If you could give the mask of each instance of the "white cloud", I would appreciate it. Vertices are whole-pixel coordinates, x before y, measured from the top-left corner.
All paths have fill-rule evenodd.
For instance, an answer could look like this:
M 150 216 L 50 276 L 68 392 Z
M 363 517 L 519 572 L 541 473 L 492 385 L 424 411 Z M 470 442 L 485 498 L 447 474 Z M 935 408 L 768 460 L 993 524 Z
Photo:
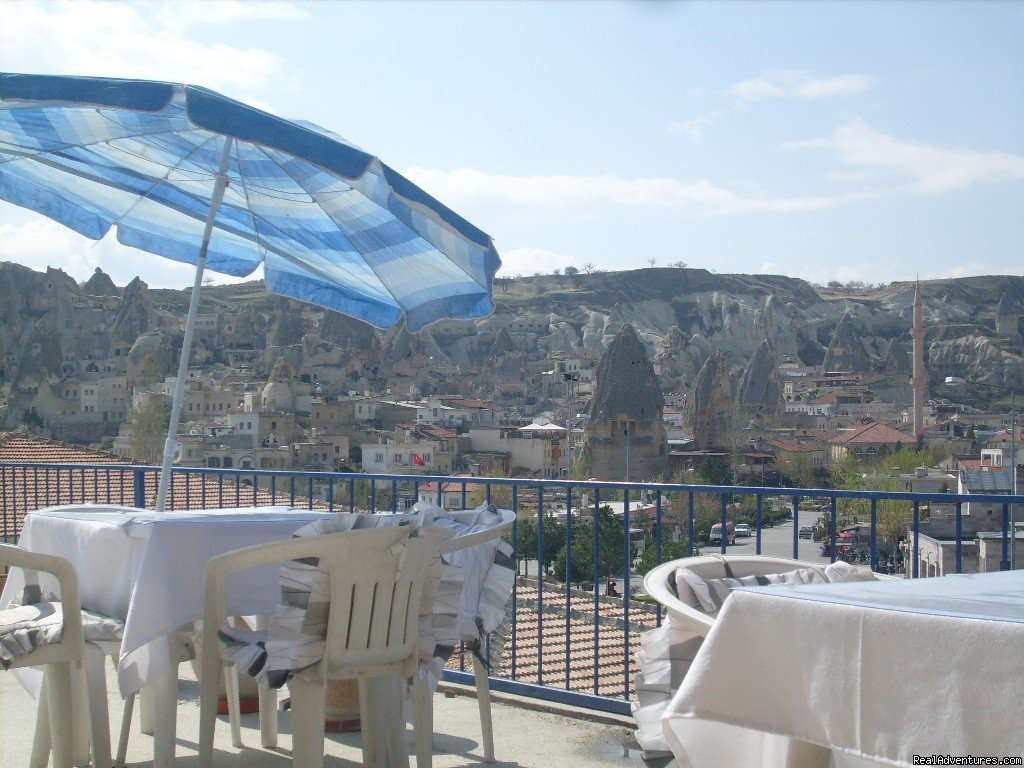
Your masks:
M 440 170 L 411 167 L 406 170 L 407 176 L 446 204 L 456 206 L 487 201 L 541 208 L 584 208 L 625 206 L 670 209 L 694 215 L 714 215 L 759 212 L 781 212 L 817 210 L 834 206 L 839 201 L 826 197 L 773 198 L 752 195 L 742 196 L 704 180 L 685 182 L 669 178 L 645 178 L 625 179 L 611 174 L 599 176 L 517 176 L 487 173 L 473 169 Z
M 501 251 L 502 266 L 501 271 L 502 276 L 542 274 L 551 274 L 554 269 L 564 270 L 568 266 L 573 266 L 581 270 L 585 262 L 573 256 L 563 254 L 559 254 L 543 248 L 533 247 L 521 247 Z
M 766 275 L 783 274 L 778 264 L 770 261 L 765 261 L 761 266 L 759 270 L 760 274 Z
M 815 78 L 804 71 L 772 70 L 763 72 L 756 78 L 741 81 L 730 87 L 729 91 L 742 102 L 763 100 L 770 98 L 788 98 L 804 100 L 814 100 L 831 97 L 851 96 L 865 91 L 870 85 L 869 77 L 861 74 L 846 74 L 828 78 Z
M 715 111 L 701 115 L 688 121 L 670 123 L 668 129 L 670 133 L 683 133 L 694 142 L 700 141 L 703 136 L 703 130 L 715 122 L 721 116 L 721 112 Z
M 952 149 L 921 143 L 905 141 L 875 130 L 861 120 L 856 120 L 838 128 L 831 137 L 792 142 L 782 145 L 789 149 L 824 149 L 834 151 L 841 162 L 870 172 L 876 181 L 895 180 L 911 192 L 919 194 L 935 194 L 966 188 L 976 184 L 1024 180 L 1024 156 L 1004 152 Z
M 282 59 L 272 52 L 255 47 L 243 48 L 223 43 L 198 43 L 193 30 L 204 25 L 242 24 L 250 20 L 276 18 L 285 21 L 306 15 L 300 7 L 285 3 L 203 2 L 161 3 L 83 2 L 6 3 L 0 33 L 0 70 L 36 73 L 63 73 L 94 76 L 125 77 L 197 83 L 247 101 L 269 83 L 287 83 Z

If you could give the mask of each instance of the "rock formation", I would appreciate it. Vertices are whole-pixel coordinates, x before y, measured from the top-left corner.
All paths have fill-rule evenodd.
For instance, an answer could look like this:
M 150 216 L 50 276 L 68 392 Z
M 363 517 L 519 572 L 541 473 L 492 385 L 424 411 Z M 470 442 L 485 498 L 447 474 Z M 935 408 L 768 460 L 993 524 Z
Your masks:
M 97 267 L 91 277 L 82 286 L 82 292 L 88 296 L 117 296 L 121 293 L 112 280 L 101 268 Z
M 1004 292 L 1001 296 L 995 314 L 995 328 L 997 333 L 1010 341 L 1015 351 L 1023 351 L 1024 343 L 1020 328 L 1019 315 L 1014 302 L 1008 294 Z
M 766 340 L 755 353 L 742 373 L 738 384 L 737 405 L 745 417 L 758 423 L 769 424 L 777 423 L 785 409 L 782 383 L 778 371 L 778 361 L 770 343 Z
M 304 305 L 300 302 L 282 297 L 277 297 L 274 310 L 271 315 L 271 322 L 267 332 L 266 344 L 268 349 L 277 349 L 272 354 L 274 360 L 283 348 L 301 344 L 302 338 L 306 331 L 303 316 L 303 309 Z
M 616 335 L 598 364 L 596 375 L 596 387 L 585 431 L 584 456 L 594 477 L 609 480 L 637 480 L 655 477 L 664 471 L 666 463 L 666 448 L 663 418 L 664 398 L 656 375 L 643 345 L 632 326 L 627 323 Z
M 689 396 L 684 413 L 684 421 L 698 447 L 705 450 L 722 449 L 727 446 L 735 423 L 732 388 L 727 359 L 723 352 L 716 352 L 708 358 L 700 370 Z
M 128 352 L 126 367 L 126 382 L 128 387 L 145 386 L 162 381 L 166 376 L 174 373 L 174 368 L 177 362 L 171 338 L 161 332 L 150 332 L 139 336 Z
M 848 312 L 841 319 L 834 332 L 823 362 L 823 369 L 827 371 L 871 371 L 871 359 L 864 345 L 863 335 L 857 331 L 852 314 Z
M 157 314 L 150 298 L 147 285 L 137 276 L 124 289 L 121 303 L 111 324 L 110 337 L 110 353 L 115 356 L 126 355 L 140 335 L 157 328 Z
M 912 371 L 910 352 L 900 338 L 896 337 L 891 339 L 886 347 L 883 355 L 879 362 L 878 369 L 881 373 L 903 376 L 909 376 Z

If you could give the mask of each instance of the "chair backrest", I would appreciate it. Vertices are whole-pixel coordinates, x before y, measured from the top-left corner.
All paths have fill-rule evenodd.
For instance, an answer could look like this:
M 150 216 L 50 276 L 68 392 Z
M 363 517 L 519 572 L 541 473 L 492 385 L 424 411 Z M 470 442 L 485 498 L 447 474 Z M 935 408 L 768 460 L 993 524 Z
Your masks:
M 812 569 L 824 576 L 824 565 L 787 558 L 759 555 L 706 555 L 675 560 L 676 565 L 685 567 L 705 579 L 717 579 L 729 576 L 725 564 L 728 563 L 728 569 L 733 577 L 739 578 L 754 575 L 766 575 L 807 568 Z
M 357 530 L 342 534 L 317 537 L 331 543 L 317 553 L 321 567 L 330 572 L 330 609 L 325 653 L 328 669 L 359 667 L 368 672 L 403 663 L 409 675 L 415 669 L 420 605 L 429 566 L 439 562 L 439 531 L 421 530 L 419 536 L 410 537 L 410 526 Z

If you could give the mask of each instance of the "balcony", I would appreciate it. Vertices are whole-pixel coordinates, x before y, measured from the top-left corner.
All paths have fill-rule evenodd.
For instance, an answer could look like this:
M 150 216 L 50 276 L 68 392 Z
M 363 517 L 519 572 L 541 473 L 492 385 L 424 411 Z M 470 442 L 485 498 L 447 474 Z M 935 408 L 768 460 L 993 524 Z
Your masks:
M 614 766 L 644 766 L 632 736 L 633 722 L 626 716 L 596 715 L 590 710 L 554 705 L 537 706 L 535 701 L 495 693 L 492 697 L 496 762 L 490 765 L 501 768 L 545 766 L 549 768 L 610 768 Z M 435 696 L 434 768 L 454 768 L 471 765 L 485 765 L 479 741 L 480 723 L 475 700 L 458 686 L 446 685 L 447 695 L 439 691 Z M 276 750 L 261 749 L 258 714 L 242 715 L 242 749 L 232 746 L 226 717 L 217 718 L 214 765 L 220 768 L 289 768 L 291 764 L 291 712 L 279 713 L 279 741 Z M 0 702 L 4 715 L 0 722 L 3 766 L 29 766 L 36 709 L 12 674 L 0 674 Z M 178 711 L 176 765 L 195 766 L 197 758 L 199 685 L 194 679 L 182 678 Z M 362 765 L 360 732 L 327 734 L 325 766 L 355 768 Z M 127 766 L 152 766 L 153 740 L 139 732 L 137 711 L 128 743 Z M 112 668 L 108 663 L 109 710 L 116 740 L 122 705 Z M 409 750 L 413 753 L 412 730 L 408 732 Z
M 662 623 L 662 609 L 643 599 L 641 570 L 658 562 L 703 551 L 780 555 L 821 562 L 852 557 L 879 571 L 914 578 L 931 574 L 921 554 L 934 510 L 944 508 L 955 536 L 943 538 L 949 554 L 949 571 L 964 571 L 977 536 L 966 513 L 967 501 L 994 504 L 996 528 L 987 532 L 987 545 L 995 551 L 990 567 L 1009 568 L 1013 542 L 1024 555 L 1024 537 L 1010 535 L 1011 503 L 1024 504 L 1024 497 L 780 488 L 362 474 L 175 468 L 168 507 L 173 510 L 281 504 L 335 511 L 397 511 L 407 499 L 431 498 L 430 488 L 460 496 L 461 506 L 470 507 L 489 500 L 520 515 L 509 537 L 520 571 L 506 619 L 486 648 L 492 664 L 498 765 L 596 766 L 641 764 L 631 733 L 629 702 L 640 633 Z M 25 512 L 52 505 L 91 502 L 152 507 L 159 469 L 123 464 L 49 464 L 0 462 L 0 536 L 15 542 Z M 463 696 L 438 696 L 436 721 L 438 734 L 436 766 L 464 765 L 480 760 L 475 702 Z M 11 676 L 0 675 L 0 698 L 8 703 L 0 729 L 6 764 L 27 764 L 34 713 Z M 218 730 L 218 765 L 287 765 L 289 723 L 287 713 L 282 718 L 282 750 L 233 750 L 224 727 Z M 186 682 L 180 709 L 179 750 L 186 766 L 194 762 L 198 687 Z M 712 547 L 706 544 L 711 524 L 750 520 L 752 536 Z M 345 764 L 359 764 L 358 737 L 342 735 L 329 741 L 329 753 Z M 457 661 L 445 673 L 446 684 L 456 690 L 472 677 Z M 150 741 L 133 733 L 131 755 L 143 764 L 151 755 Z M 245 744 L 259 745 L 255 716 L 249 716 Z M 111 696 L 112 723 L 119 720 L 119 698 Z M 800 528 L 813 527 L 813 539 L 800 537 Z

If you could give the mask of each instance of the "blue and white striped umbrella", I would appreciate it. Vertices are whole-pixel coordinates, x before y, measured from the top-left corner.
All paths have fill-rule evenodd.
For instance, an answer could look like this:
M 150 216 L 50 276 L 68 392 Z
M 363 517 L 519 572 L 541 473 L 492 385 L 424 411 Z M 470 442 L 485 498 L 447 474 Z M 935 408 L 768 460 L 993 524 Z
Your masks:
M 228 185 L 214 220 L 206 267 L 235 276 L 248 276 L 262 263 L 268 290 L 333 309 L 383 328 L 394 326 L 404 314 L 413 333 L 439 318 L 479 318 L 492 312 L 492 278 L 501 263 L 489 237 L 373 156 L 311 124 L 287 121 L 200 87 L 159 82 L 73 77 L 0 74 L 0 198 L 50 217 L 89 238 L 100 239 L 115 225 L 121 244 L 196 265 L 226 140 L 232 141 L 225 171 Z
M 492 280 L 501 263 L 491 238 L 370 154 L 315 125 L 284 120 L 201 87 L 149 81 L 0 73 L 0 199 L 37 211 L 92 239 L 100 239 L 114 226 L 122 244 L 198 266 L 177 381 L 183 387 L 203 269 L 246 277 L 262 264 L 268 290 L 332 309 L 387 329 L 404 318 L 413 333 L 439 318 L 480 318 L 493 312 Z M 180 409 L 181 392 L 175 392 L 157 509 L 162 511 Z

